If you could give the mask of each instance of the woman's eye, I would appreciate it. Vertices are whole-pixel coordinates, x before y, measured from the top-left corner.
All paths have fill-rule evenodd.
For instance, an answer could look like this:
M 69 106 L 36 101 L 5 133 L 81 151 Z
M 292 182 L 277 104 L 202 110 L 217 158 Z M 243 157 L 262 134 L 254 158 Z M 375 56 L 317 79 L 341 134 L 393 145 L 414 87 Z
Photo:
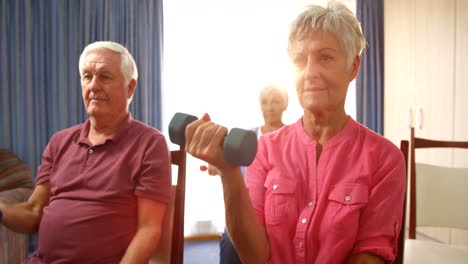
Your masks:
M 328 61 L 332 59 L 332 57 L 327 55 L 321 55 L 320 60 L 323 61 Z
M 300 67 L 306 65 L 307 61 L 307 58 L 304 56 L 296 56 L 293 61 L 293 62 L 295 65 Z

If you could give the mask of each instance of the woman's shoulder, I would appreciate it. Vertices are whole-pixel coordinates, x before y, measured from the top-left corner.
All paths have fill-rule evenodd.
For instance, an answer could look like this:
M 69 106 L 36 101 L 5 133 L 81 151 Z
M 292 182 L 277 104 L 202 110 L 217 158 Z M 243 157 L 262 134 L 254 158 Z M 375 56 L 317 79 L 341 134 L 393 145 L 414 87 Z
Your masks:
M 370 154 L 375 157 L 386 157 L 385 160 L 392 160 L 395 162 L 403 158 L 402 153 L 397 145 L 396 145 L 391 141 L 382 135 L 381 135 L 361 124 L 360 125 L 360 130 L 359 134 L 362 139 L 361 143 L 363 144 L 364 149 L 367 149 Z
M 294 137 L 295 129 L 296 131 L 294 124 L 289 124 L 291 125 L 286 125 L 272 132 L 262 135 L 261 139 L 262 138 L 267 141 L 276 142 L 286 140 L 290 140 L 293 135 Z

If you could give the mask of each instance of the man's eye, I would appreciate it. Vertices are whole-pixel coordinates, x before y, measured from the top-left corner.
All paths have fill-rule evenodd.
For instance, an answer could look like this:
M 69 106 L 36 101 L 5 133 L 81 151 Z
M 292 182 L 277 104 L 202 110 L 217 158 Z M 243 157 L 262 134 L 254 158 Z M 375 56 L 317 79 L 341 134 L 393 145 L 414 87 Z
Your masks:
M 91 79 L 91 75 L 87 74 L 84 74 L 82 78 L 84 79 L 82 80 L 90 80 Z

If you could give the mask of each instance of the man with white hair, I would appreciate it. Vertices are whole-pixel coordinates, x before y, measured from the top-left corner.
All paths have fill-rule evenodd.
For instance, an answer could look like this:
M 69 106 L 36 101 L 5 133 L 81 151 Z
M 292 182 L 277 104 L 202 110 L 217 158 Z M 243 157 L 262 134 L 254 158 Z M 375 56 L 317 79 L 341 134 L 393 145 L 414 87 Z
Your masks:
M 160 238 L 162 223 L 170 196 L 171 176 L 170 156 L 167 144 L 161 132 L 132 118 L 128 106 L 135 91 L 138 75 L 136 64 L 128 50 L 121 45 L 113 42 L 102 41 L 90 44 L 83 51 L 79 60 L 83 102 L 89 118 L 83 123 L 61 131 L 53 135 L 44 151 L 41 165 L 39 166 L 34 192 L 25 203 L 10 205 L 0 203 L 3 224 L 15 231 L 30 233 L 38 231 L 39 244 L 37 250 L 25 263 L 147 263 Z

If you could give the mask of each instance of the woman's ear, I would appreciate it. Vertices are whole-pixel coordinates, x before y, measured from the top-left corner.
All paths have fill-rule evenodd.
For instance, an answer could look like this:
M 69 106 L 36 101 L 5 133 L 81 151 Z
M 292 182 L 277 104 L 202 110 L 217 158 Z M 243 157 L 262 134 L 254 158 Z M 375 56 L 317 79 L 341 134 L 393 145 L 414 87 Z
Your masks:
M 359 71 L 360 66 L 361 62 L 360 60 L 360 56 L 356 56 L 351 66 L 350 77 L 349 82 L 350 80 L 350 82 L 356 78 Z

